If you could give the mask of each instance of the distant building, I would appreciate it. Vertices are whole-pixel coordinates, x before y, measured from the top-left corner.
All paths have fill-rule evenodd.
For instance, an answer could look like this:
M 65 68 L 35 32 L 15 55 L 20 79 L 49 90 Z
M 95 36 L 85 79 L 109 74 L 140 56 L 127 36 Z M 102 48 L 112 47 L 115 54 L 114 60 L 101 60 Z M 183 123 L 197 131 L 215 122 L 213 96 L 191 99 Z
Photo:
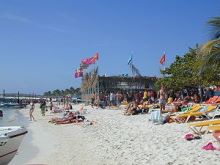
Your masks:
M 156 80 L 156 77 L 130 77 L 116 76 L 108 77 L 102 76 L 98 76 L 98 82 L 99 92 L 105 92 L 118 91 L 133 92 L 142 91 L 146 89 L 154 89 L 154 84 Z
M 114 92 L 120 91 L 124 93 L 125 92 L 129 92 L 133 93 L 134 92 L 143 91 L 146 89 L 154 89 L 154 85 L 157 79 L 156 77 L 148 77 L 146 76 L 142 77 L 138 77 L 118 76 L 107 76 L 109 77 L 103 76 L 99 76 L 95 70 L 93 73 L 88 73 L 83 77 L 81 86 L 82 98 L 85 100 L 90 100 L 92 94 L 96 94 Z

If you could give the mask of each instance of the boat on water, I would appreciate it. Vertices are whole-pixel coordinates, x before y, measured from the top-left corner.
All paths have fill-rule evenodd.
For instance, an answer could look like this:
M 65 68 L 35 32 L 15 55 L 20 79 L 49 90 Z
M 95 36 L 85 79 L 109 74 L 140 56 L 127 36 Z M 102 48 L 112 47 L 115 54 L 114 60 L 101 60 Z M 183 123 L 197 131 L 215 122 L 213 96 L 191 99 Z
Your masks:
M 12 160 L 16 153 L 23 139 L 23 138 L 27 132 L 26 128 L 19 126 L 10 126 L 6 127 L 0 127 L 0 165 L 5 165 L 9 163 Z
M 0 118 L 3 117 L 3 112 L 0 108 Z
M 22 108 L 26 107 L 27 104 L 11 103 L 1 103 L 0 106 L 2 108 L 10 108 L 8 107 L 15 108 Z

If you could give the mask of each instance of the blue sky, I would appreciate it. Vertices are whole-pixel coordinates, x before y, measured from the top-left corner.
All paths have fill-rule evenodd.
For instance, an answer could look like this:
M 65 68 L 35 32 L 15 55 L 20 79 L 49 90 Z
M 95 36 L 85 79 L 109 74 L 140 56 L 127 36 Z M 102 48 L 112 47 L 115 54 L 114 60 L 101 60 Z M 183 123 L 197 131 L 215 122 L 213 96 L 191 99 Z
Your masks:
M 74 79 L 73 74 L 74 70 L 79 67 L 80 61 L 84 58 L 92 56 L 96 52 L 100 52 L 100 59 L 98 63 L 100 70 L 100 74 L 115 75 L 130 73 L 127 62 L 131 54 L 133 54 L 133 62 L 139 69 L 142 75 L 151 76 L 158 76 L 160 67 L 159 60 L 165 50 L 167 57 L 166 66 L 174 61 L 176 55 L 182 55 L 187 51 L 189 47 L 194 47 L 197 43 L 201 44 L 207 41 L 211 36 L 211 30 L 207 23 L 209 19 L 216 16 L 220 16 L 220 1 L 216 0 L 118 0 L 46 0 L 0 0 L 0 7 L 0 90 L 4 89 L 8 92 L 38 93 L 39 94 L 49 90 L 69 88 L 71 86 L 76 87 L 80 86 L 81 79 Z

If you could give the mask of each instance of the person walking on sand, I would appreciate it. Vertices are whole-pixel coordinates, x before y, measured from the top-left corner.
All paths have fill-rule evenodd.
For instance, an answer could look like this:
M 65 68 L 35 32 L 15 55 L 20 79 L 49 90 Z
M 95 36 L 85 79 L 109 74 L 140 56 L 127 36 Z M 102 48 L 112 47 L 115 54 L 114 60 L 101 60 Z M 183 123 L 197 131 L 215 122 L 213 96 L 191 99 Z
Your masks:
M 42 116 L 45 116 L 46 104 L 46 102 L 47 101 L 43 100 L 40 105 L 41 112 Z
M 35 119 L 33 115 L 34 110 L 35 106 L 33 101 L 31 101 L 30 106 L 30 112 L 29 113 L 30 117 L 30 121 L 34 120 L 35 122 Z

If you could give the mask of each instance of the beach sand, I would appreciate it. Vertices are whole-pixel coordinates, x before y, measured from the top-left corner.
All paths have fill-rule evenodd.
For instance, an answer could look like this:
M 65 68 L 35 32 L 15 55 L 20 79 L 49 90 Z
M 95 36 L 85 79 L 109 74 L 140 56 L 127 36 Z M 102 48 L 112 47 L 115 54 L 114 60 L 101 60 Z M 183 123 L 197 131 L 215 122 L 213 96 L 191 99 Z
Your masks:
M 184 139 L 184 135 L 190 131 L 186 124 L 178 124 L 174 123 L 161 125 L 156 125 L 149 121 L 148 122 L 149 114 L 138 115 L 134 116 L 124 116 L 121 110 L 97 109 L 92 109 L 90 106 L 86 107 L 88 113 L 85 115 L 87 119 L 95 121 L 97 122 L 93 125 L 82 126 L 73 124 L 59 125 L 55 125 L 47 122 L 54 115 L 47 112 L 46 116 L 41 116 L 38 106 L 37 107 L 34 113 L 37 121 L 28 121 L 28 109 L 24 109 L 20 110 L 24 117 L 24 125 L 28 128 L 28 133 L 25 137 L 19 149 L 17 154 L 9 165 L 36 164 L 61 165 L 132 165 L 136 164 L 141 165 L 148 165 L 146 164 L 159 165 L 201 164 L 208 165 L 206 164 L 215 165 L 220 164 L 220 151 L 208 151 L 202 150 L 202 146 L 206 145 L 209 141 L 215 141 L 211 134 L 204 135 L 202 139 L 187 141 Z M 79 109 L 80 105 L 74 105 L 73 109 Z

